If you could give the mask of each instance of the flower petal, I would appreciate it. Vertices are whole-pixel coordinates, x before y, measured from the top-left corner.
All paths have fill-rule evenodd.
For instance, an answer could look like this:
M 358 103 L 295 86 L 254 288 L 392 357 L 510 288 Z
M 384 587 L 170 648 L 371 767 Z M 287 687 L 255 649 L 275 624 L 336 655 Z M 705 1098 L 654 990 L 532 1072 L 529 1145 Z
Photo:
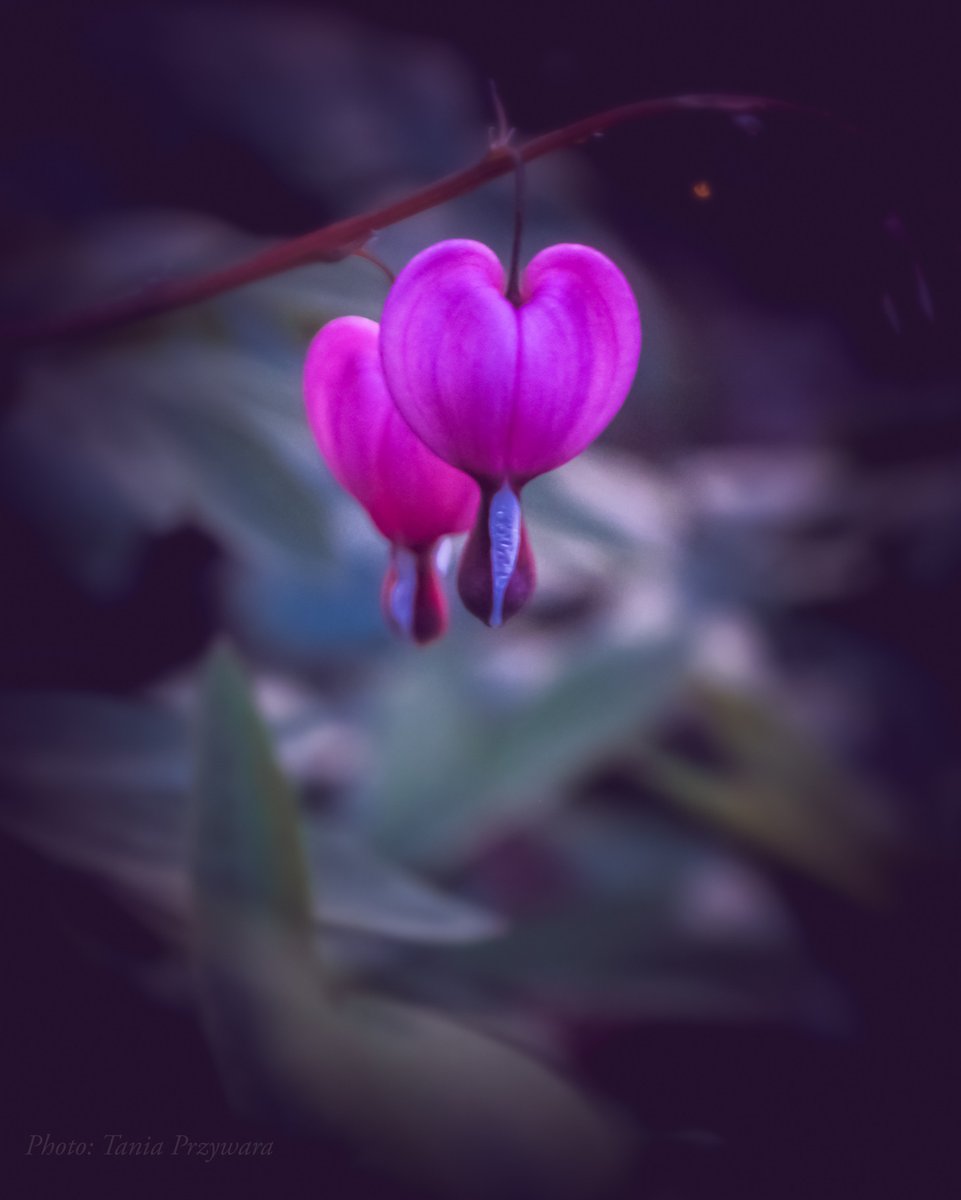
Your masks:
M 458 573 L 458 591 L 466 608 L 491 627 L 498 627 L 522 608 L 533 593 L 536 579 L 536 571 L 522 514 L 519 496 L 506 483 L 495 492 L 484 488 L 477 519 L 462 553 Z
M 640 318 L 632 290 L 620 270 L 600 252 L 585 246 L 560 243 L 541 252 L 530 262 L 522 280 L 522 304 L 517 313 L 520 331 L 511 439 L 508 454 L 509 473 L 515 480 L 524 481 L 559 466 L 576 456 L 604 430 L 625 400 L 637 369 L 641 342 Z
M 381 351 L 387 380 L 397 405 L 417 435 L 443 459 L 478 478 L 498 480 L 505 475 L 514 401 L 517 335 L 516 311 L 504 295 L 504 272 L 494 253 L 482 244 L 464 239 L 438 243 L 416 256 L 401 273 L 390 291 L 382 317 Z
M 415 549 L 429 545 L 441 536 L 470 528 L 479 500 L 477 484 L 432 454 L 413 433 L 396 408 L 385 383 L 379 349 L 378 324 L 362 317 L 343 317 L 324 325 L 311 344 L 305 365 L 304 386 L 308 417 L 318 446 L 338 482 L 365 507 L 379 531 L 393 543 Z
M 391 559 L 383 581 L 381 597 L 382 610 L 388 626 L 399 636 L 422 645 L 438 639 L 445 633 L 448 623 L 447 601 L 439 582 L 432 551 L 428 549 L 413 551 L 394 545 L 391 550 Z

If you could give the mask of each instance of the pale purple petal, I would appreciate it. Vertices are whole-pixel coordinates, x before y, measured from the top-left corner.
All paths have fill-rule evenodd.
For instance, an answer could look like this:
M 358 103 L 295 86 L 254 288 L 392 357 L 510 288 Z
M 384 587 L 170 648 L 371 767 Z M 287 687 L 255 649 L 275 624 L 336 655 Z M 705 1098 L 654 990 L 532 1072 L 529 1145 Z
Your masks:
M 489 624 L 496 628 L 503 623 L 504 600 L 518 561 L 521 543 L 522 521 L 521 507 L 519 497 L 506 483 L 491 498 L 488 520 L 488 534 L 490 542 L 490 554 L 492 606 Z
M 478 504 L 478 488 L 472 480 L 436 457 L 418 439 L 398 412 L 385 383 L 379 349 L 378 324 L 361 317 L 343 317 L 324 326 L 310 345 L 305 366 L 304 387 L 308 417 L 318 446 L 338 482 L 364 506 L 382 535 L 397 544 L 419 549 L 446 535 L 470 527 Z
M 516 311 L 504 295 L 504 272 L 496 256 L 485 245 L 465 239 L 442 242 L 422 252 L 401 272 L 388 297 L 382 318 L 381 351 L 387 380 L 398 407 L 417 435 L 441 457 L 478 478 L 502 479 L 506 470 L 513 407 L 517 335 Z

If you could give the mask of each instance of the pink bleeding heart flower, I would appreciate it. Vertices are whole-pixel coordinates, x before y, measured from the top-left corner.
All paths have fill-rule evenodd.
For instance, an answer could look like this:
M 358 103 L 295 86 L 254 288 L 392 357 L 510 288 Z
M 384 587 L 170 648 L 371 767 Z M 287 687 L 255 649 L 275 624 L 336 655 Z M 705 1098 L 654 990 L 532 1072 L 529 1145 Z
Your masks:
M 396 404 L 415 433 L 443 460 L 476 479 L 482 490 L 482 506 L 461 560 L 458 583 L 466 607 L 494 627 L 519 609 L 534 589 L 534 568 L 520 508 L 520 491 L 529 480 L 574 458 L 603 431 L 624 402 L 636 373 L 641 343 L 640 319 L 633 293 L 621 271 L 601 253 L 584 245 L 558 244 L 539 253 L 523 272 L 516 304 L 505 293 L 505 272 L 492 250 L 469 239 L 437 243 L 415 257 L 399 275 L 388 296 L 381 322 L 381 352 L 386 380 Z
M 336 319 L 322 328 L 309 346 L 304 373 L 304 388 L 308 418 L 320 451 L 338 482 L 364 506 L 377 529 L 391 544 L 391 558 L 381 595 L 386 621 L 399 633 L 423 644 L 441 635 L 447 627 L 447 605 L 435 572 L 434 551 L 439 538 L 471 528 L 480 496 L 475 482 L 434 455 L 413 433 L 396 408 L 384 380 L 379 349 L 378 324 L 359 316 Z

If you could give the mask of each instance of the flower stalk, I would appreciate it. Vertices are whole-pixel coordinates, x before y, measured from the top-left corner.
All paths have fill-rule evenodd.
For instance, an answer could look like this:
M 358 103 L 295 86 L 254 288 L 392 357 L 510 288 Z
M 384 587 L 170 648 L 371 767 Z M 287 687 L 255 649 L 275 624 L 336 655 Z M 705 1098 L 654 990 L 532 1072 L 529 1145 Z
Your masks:
M 37 343 L 93 335 L 204 301 L 251 283 L 306 265 L 338 261 L 363 251 L 375 232 L 463 195 L 537 158 L 583 142 L 620 124 L 685 112 L 714 112 L 734 116 L 784 110 L 833 121 L 828 114 L 773 98 L 719 94 L 702 94 L 644 100 L 608 109 L 534 138 L 517 147 L 497 141 L 478 163 L 453 173 L 390 204 L 279 243 L 225 268 L 155 284 L 128 296 L 70 314 L 0 325 L 0 341 L 11 343 Z

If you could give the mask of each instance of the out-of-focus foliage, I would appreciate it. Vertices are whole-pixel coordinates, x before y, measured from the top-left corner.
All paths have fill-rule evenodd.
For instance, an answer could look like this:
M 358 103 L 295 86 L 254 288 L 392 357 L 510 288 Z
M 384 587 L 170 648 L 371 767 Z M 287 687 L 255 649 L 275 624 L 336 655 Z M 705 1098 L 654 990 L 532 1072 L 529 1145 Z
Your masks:
M 647 752 L 646 767 L 654 783 L 683 806 L 726 826 L 797 865 L 868 898 L 877 892 L 896 832 L 884 806 L 875 797 L 865 796 L 862 784 L 822 756 L 753 697 L 706 688 L 695 699 L 704 710 L 705 725 L 727 762 L 724 770 L 701 768 L 658 750 Z
M 100 873 L 126 893 L 181 944 L 190 919 L 188 864 L 191 845 L 191 726 L 183 713 L 153 704 L 138 704 L 91 695 L 37 694 L 0 698 L 3 779 L 9 791 L 4 822 L 54 858 Z M 497 920 L 469 905 L 441 895 L 372 852 L 349 829 L 319 808 L 305 813 L 304 849 L 314 875 L 318 923 L 395 938 L 458 939 L 490 935 L 498 929 Z M 301 700 L 298 710 L 274 724 L 282 761 L 308 762 L 313 780 L 339 776 L 344 741 L 349 734 L 321 705 Z
M 309 939 L 310 909 L 305 859 L 293 800 L 235 661 L 220 650 L 206 668 L 200 711 L 193 871 L 194 941 L 202 1010 L 228 1082 L 245 1108 L 301 1124 L 319 1119 L 378 1155 L 397 1156 L 415 1175 L 472 1196 L 541 1192 L 573 1197 L 592 1192 L 627 1156 L 624 1132 L 559 1079 L 519 1053 L 431 1013 L 362 993 L 331 989 Z

